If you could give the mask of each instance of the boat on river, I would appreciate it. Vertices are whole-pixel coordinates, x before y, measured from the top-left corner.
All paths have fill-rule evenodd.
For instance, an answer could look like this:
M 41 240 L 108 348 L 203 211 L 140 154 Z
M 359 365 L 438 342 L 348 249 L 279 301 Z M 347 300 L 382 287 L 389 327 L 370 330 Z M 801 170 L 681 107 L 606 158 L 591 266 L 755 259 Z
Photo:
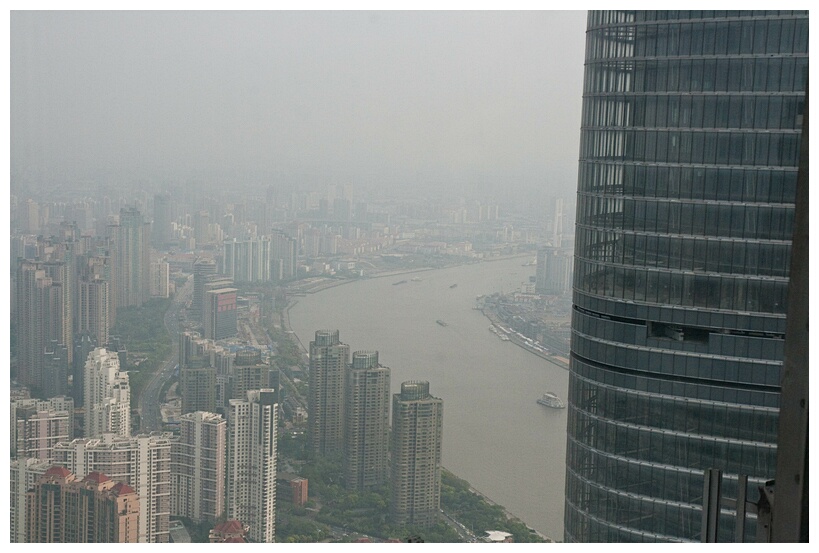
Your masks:
M 537 400 L 538 404 L 553 408 L 565 408 L 564 402 L 554 393 L 549 391 L 543 394 L 541 398 Z
M 393 283 L 394 286 L 397 285 L 403 284 L 407 282 L 406 280 L 402 280 Z
M 457 283 L 455 284 L 453 284 L 449 287 L 451 288 L 455 288 L 459 285 Z
M 445 327 L 449 324 L 444 321 L 439 319 L 440 320 L 436 320 L 436 323 L 440 325 Z

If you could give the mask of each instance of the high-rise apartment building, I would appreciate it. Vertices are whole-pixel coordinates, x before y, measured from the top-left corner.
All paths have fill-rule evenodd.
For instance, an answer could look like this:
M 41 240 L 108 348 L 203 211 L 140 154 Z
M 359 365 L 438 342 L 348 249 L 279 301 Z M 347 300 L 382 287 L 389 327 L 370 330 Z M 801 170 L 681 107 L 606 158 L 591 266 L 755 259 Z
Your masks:
M 118 354 L 103 348 L 96 348 L 89 354 L 85 364 L 84 379 L 85 425 L 85 437 L 98 438 L 107 433 L 112 433 L 118 436 L 126 437 L 130 436 L 130 389 L 128 373 L 121 370 Z
M 62 282 L 51 276 L 58 272 L 58 264 L 20 260 L 16 281 L 17 343 L 18 379 L 22 384 L 42 391 L 48 380 L 57 376 L 50 374 L 45 353 L 54 339 L 59 344 L 66 345 L 64 341 L 66 334 L 64 326 L 66 324 L 64 294 L 66 290 Z
M 311 258 L 319 257 L 321 253 L 321 243 L 322 233 L 320 229 L 314 227 L 307 230 L 304 237 L 304 257 Z
M 64 344 L 54 339 L 47 344 L 44 354 L 44 375 L 45 375 L 41 389 L 41 394 L 46 397 L 53 397 L 66 395 L 68 391 L 69 359 L 69 348 Z
M 216 368 L 211 366 L 208 360 L 203 357 L 189 360 L 187 364 L 180 367 L 180 384 L 182 400 L 181 410 L 183 414 L 199 411 L 214 412 L 216 408 Z
M 248 392 L 245 400 L 232 399 L 229 403 L 228 436 L 227 519 L 236 519 L 249 526 L 248 539 L 258 543 L 271 543 L 275 541 L 276 493 L 276 434 L 278 405 L 275 400 L 276 390 L 262 389 Z
M 400 525 L 429 526 L 437 524 L 440 507 L 443 412 L 443 401 L 430 395 L 428 381 L 408 381 L 401 384 L 401 392 L 393 395 L 391 450 L 391 476 L 392 498 L 390 509 L 392 523 Z
M 110 283 L 105 279 L 97 275 L 80 281 L 78 288 L 79 295 L 77 329 L 78 333 L 87 333 L 93 336 L 96 343 L 103 344 L 108 343 L 109 331 L 113 324 L 110 309 L 111 305 L 110 298 Z
M 196 211 L 193 216 L 194 236 L 197 248 L 201 248 L 205 245 L 211 242 L 209 227 L 211 223 L 211 217 L 209 211 Z
M 140 306 L 149 299 L 150 259 L 150 225 L 146 223 L 141 213 L 136 208 L 121 208 L 118 223 L 109 227 L 112 243 L 111 253 L 112 265 L 114 304 L 116 308 L 132 306 Z
M 38 203 L 31 199 L 26 199 L 19 208 L 18 219 L 18 223 L 19 227 L 23 233 L 32 234 L 37 234 L 40 230 L 40 208 Z
M 552 223 L 552 234 L 551 245 L 556 248 L 560 248 L 563 247 L 563 238 L 565 222 L 564 221 L 564 203 L 563 198 L 556 197 L 558 198 L 554 198 L 554 213 Z
M 267 362 L 263 362 L 260 349 L 248 347 L 235 353 L 234 360 L 228 373 L 229 377 L 229 388 L 226 392 L 229 399 L 246 399 L 248 391 L 264 388 L 272 388 L 276 390 L 276 401 L 280 402 L 280 390 L 276 381 L 278 371 Z
M 545 295 L 561 295 L 568 294 L 571 290 L 572 262 L 572 251 L 568 249 L 546 246 L 537 250 L 537 264 L 535 282 L 535 293 Z
M 297 245 L 296 240 L 283 231 L 274 229 L 271 233 L 271 252 L 270 256 L 271 260 L 271 280 L 278 281 L 290 279 L 296 275 Z
M 203 357 L 207 355 L 207 348 L 213 345 L 213 342 L 202 338 L 198 332 L 190 331 L 184 331 L 179 333 L 179 361 L 180 367 L 183 367 L 195 359 Z
M 258 389 L 269 386 L 262 384 L 261 378 L 257 378 L 255 387 L 247 387 L 241 395 L 236 395 L 236 381 L 233 369 L 234 359 L 240 352 L 234 353 L 229 349 L 217 344 L 211 340 L 204 339 L 196 332 L 187 331 L 180 334 L 179 359 L 180 367 L 193 366 L 197 363 L 208 363 L 215 368 L 216 374 L 215 394 L 216 410 L 227 413 L 228 399 L 246 399 L 246 391 L 250 389 Z M 261 359 L 260 352 L 257 358 Z
M 71 394 L 74 401 L 75 408 L 80 408 L 84 407 L 84 387 L 85 363 L 89 355 L 97 346 L 96 338 L 88 331 L 75 334 L 74 348 L 74 352 L 72 364 L 72 374 L 73 376 L 71 390 Z
M 208 339 L 219 340 L 236 336 L 238 331 L 237 322 L 237 288 L 219 288 L 205 291 L 204 329 L 204 337 Z
M 26 543 L 137 543 L 140 500 L 135 491 L 128 485 L 122 482 L 116 482 L 100 472 L 91 472 L 81 480 L 64 467 L 54 465 L 48 469 L 36 482 L 32 490 L 27 493 L 27 516 Z
M 170 280 L 169 263 L 163 259 L 150 263 L 150 275 L 149 292 L 151 297 L 157 297 L 168 298 L 170 295 Z
M 11 402 L 10 454 L 12 459 L 19 458 L 35 458 L 41 460 L 51 459 L 53 449 L 58 442 L 73 440 L 74 404 L 72 397 L 55 397 L 47 400 L 29 399 L 22 399 Z
M 180 418 L 180 438 L 172 445 L 171 458 L 171 512 L 176 516 L 187 517 L 196 523 L 215 522 L 225 513 L 226 438 L 227 422 L 221 415 L 200 411 L 183 414 Z
M 204 297 L 206 277 L 209 275 L 215 275 L 217 271 L 216 261 L 208 259 L 198 259 L 193 266 L 193 293 L 190 313 L 195 320 L 202 321 L 203 319 Z
M 78 304 L 77 309 L 79 319 L 77 325 L 77 331 L 90 331 L 96 335 L 99 343 L 106 343 L 108 333 L 114 324 L 116 311 L 115 306 L 112 259 L 110 255 L 110 240 L 100 240 L 94 245 L 89 243 L 86 248 L 86 254 L 78 258 Z
M 351 366 L 347 372 L 345 388 L 345 412 L 344 467 L 345 483 L 348 488 L 362 491 L 375 489 L 387 482 L 388 470 L 390 387 L 390 369 L 379 365 L 377 351 L 359 351 L 353 353 Z
M 310 342 L 309 349 L 308 435 L 309 448 L 314 454 L 328 456 L 342 454 L 344 443 L 344 378 L 350 355 L 350 346 L 339 341 L 339 331 L 322 330 L 315 333 L 315 340 Z
M 271 242 L 269 237 L 261 236 L 252 238 L 241 239 L 234 238 L 223 242 L 223 273 L 237 282 L 270 282 L 270 256 Z
M 28 491 L 34 487 L 37 481 L 47 470 L 53 466 L 52 462 L 29 457 L 25 458 L 12 459 L 10 463 L 10 501 L 9 505 L 10 515 L 10 543 L 26 543 L 27 519 L 26 499 Z
M 41 263 L 47 277 L 51 279 L 52 287 L 57 294 L 53 304 L 50 308 L 49 318 L 43 322 L 50 326 L 51 340 L 68 348 L 67 362 L 70 363 L 73 357 L 70 347 L 73 342 L 74 295 L 76 288 L 76 280 L 75 261 L 73 251 L 74 242 L 66 240 L 46 247 L 48 261 Z M 47 372 L 46 379 L 51 379 L 57 376 Z M 58 387 L 62 387 L 63 383 L 59 383 Z
M 101 439 L 84 438 L 57 444 L 54 449 L 54 462 L 69 469 L 80 479 L 95 471 L 105 474 L 114 481 L 125 483 L 137 492 L 139 499 L 139 516 L 138 543 L 167 543 L 169 538 L 171 450 L 174 434 L 158 432 L 125 438 L 106 433 Z
M 592 11 L 588 20 L 576 231 L 565 511 L 565 542 L 700 541 L 704 468 L 723 470 L 723 496 L 738 498 L 738 475 L 748 475 L 747 499 L 754 502 L 761 484 L 774 477 L 787 302 L 807 300 L 787 297 L 802 112 L 805 104 L 808 57 L 808 11 Z M 733 541 L 736 524 L 732 511 L 722 508 L 719 541 Z M 752 541 L 756 527 L 752 518 L 746 526 L 745 541 Z
M 172 231 L 171 198 L 170 194 L 165 193 L 163 194 L 158 194 L 154 196 L 153 207 L 152 241 L 159 250 L 167 245 L 171 240 Z

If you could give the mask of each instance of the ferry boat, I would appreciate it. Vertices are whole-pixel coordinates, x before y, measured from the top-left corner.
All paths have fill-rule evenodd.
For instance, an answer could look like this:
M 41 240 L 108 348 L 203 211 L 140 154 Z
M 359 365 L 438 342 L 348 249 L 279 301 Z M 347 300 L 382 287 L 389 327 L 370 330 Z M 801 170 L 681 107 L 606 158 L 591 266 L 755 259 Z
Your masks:
M 438 319 L 440 320 L 436 320 L 436 323 L 440 325 L 441 326 L 448 326 L 448 322 L 447 324 L 445 321 Z
M 406 280 L 402 280 L 400 281 L 394 282 L 393 285 L 398 285 L 403 284 L 407 282 Z
M 457 282 L 456 284 L 452 284 L 450 287 L 450 288 L 454 288 L 458 286 Z
M 419 277 L 414 277 L 410 279 L 412 280 L 410 281 L 417 282 L 421 281 L 423 280 Z
M 538 404 L 553 408 L 565 408 L 565 404 L 557 395 L 552 392 L 547 392 L 542 395 L 542 397 L 536 401 Z

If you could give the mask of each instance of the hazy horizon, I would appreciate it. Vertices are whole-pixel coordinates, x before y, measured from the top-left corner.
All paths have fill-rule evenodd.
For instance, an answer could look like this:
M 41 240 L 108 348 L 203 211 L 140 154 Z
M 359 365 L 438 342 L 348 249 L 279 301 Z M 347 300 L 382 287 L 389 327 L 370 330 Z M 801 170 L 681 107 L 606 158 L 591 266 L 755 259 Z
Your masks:
M 545 186 L 556 194 L 573 195 L 576 188 L 586 12 L 437 12 L 431 11 L 339 12 L 89 11 L 85 12 L 13 11 L 10 18 L 11 192 L 18 194 L 78 182 L 118 185 L 134 182 L 201 181 L 207 183 L 359 183 L 367 186 L 478 187 L 491 192 L 528 192 Z

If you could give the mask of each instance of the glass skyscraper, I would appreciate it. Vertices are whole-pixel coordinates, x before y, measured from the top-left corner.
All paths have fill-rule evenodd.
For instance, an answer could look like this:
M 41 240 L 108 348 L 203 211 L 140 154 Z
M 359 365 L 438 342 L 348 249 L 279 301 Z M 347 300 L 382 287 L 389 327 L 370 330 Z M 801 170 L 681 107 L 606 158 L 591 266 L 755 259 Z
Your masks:
M 748 500 L 756 499 L 758 486 L 774 476 L 787 301 L 807 301 L 787 296 L 802 111 L 806 92 L 808 57 L 808 12 L 786 11 L 594 11 L 588 17 L 576 231 L 564 538 L 567 542 L 700 541 L 704 468 L 724 470 L 723 496 L 737 497 L 737 475 L 749 475 Z M 734 517 L 722 514 L 720 541 L 733 541 Z M 746 529 L 746 541 L 753 541 L 755 526 L 751 520 Z

